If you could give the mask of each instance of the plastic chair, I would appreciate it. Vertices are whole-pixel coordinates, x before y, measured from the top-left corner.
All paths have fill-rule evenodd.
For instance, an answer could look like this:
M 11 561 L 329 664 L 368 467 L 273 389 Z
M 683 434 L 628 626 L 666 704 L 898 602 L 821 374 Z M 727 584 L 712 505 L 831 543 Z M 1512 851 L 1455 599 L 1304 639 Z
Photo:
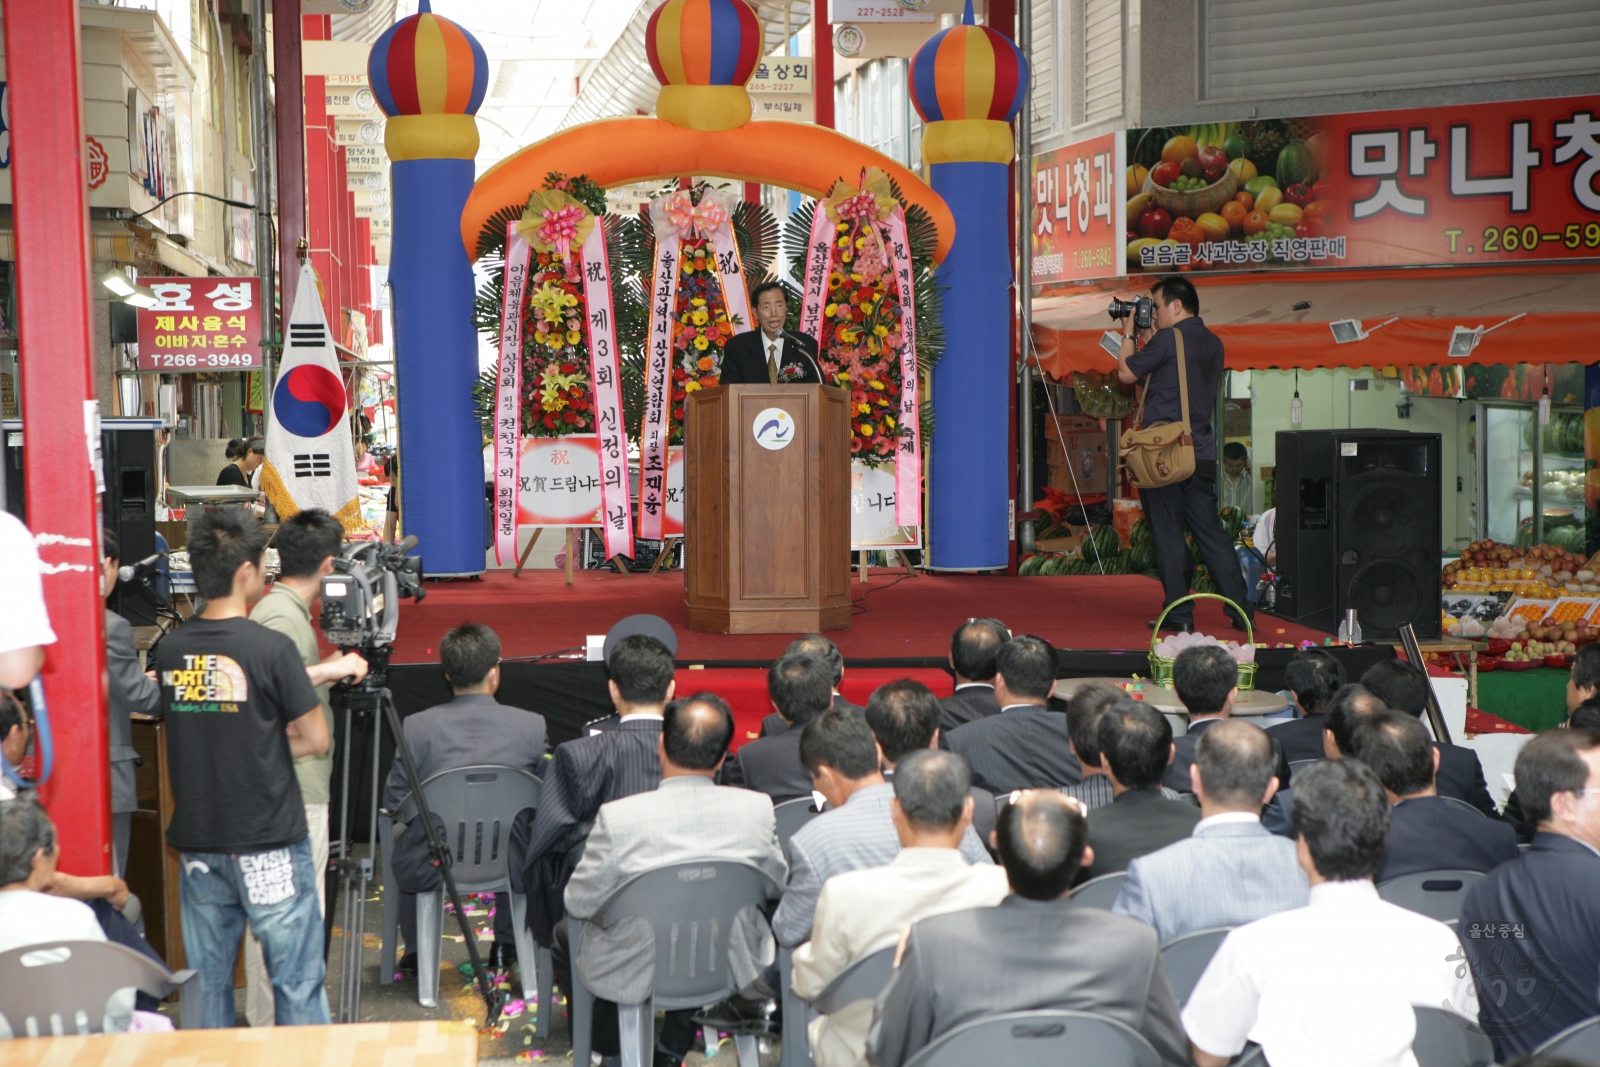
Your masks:
M 1535 1055 L 1561 1056 L 1581 1063 L 1600 1064 L 1600 1015 L 1572 1025 L 1543 1043 L 1536 1051 Z
M 890 946 L 856 960 L 832 980 L 811 1003 L 812 1008 L 822 1014 L 831 1014 L 859 1000 L 874 1000 L 887 984 L 893 972 L 896 946 Z
M 813 798 L 803 797 L 785 801 L 774 806 L 774 811 L 778 840 L 786 861 L 790 860 L 790 841 L 797 831 L 820 814 L 815 807 Z
M 180 990 L 183 1029 L 199 1026 L 201 1005 L 196 970 L 188 969 L 173 973 L 145 955 L 123 945 L 101 941 L 46 941 L 0 953 L 0 1012 L 13 1035 L 30 1037 L 104 1033 L 107 1001 L 120 990 L 133 987 L 159 999 Z
M 970 1067 L 974 1064 L 1003 1064 L 1007 1067 L 1061 1067 L 1065 1064 L 1091 1064 L 1095 1067 L 1162 1067 L 1159 1055 L 1143 1036 L 1122 1022 L 1088 1012 L 1044 1010 L 1004 1013 L 981 1018 L 952 1029 L 907 1061 L 906 1067 Z
M 1450 1011 L 1426 1006 L 1414 1006 L 1417 1026 L 1412 1048 L 1420 1067 L 1490 1067 L 1495 1061 L 1493 1046 L 1489 1038 L 1471 1021 Z
M 1170 712 L 1161 712 L 1169 724 L 1174 738 L 1187 735 L 1187 717 L 1181 714 Z
M 1110 909 L 1116 900 L 1126 876 L 1126 871 L 1109 873 L 1092 878 L 1071 890 L 1071 899 L 1082 906 Z
M 1458 870 L 1440 870 L 1410 874 L 1391 879 L 1378 885 L 1378 893 L 1383 900 L 1451 925 L 1458 921 L 1463 900 L 1473 885 L 1484 877 L 1482 872 Z
M 617 888 L 594 916 L 587 920 L 568 916 L 570 944 L 573 959 L 570 1002 L 574 1064 L 587 1064 L 591 1060 L 594 995 L 584 984 L 578 965 L 585 925 L 608 928 L 620 920 L 637 915 L 650 925 L 655 938 L 655 972 L 650 997 L 639 1003 L 617 1005 L 623 1067 L 645 1067 L 653 1061 L 655 1011 L 707 1007 L 738 991 L 726 957 L 728 941 L 739 912 L 747 906 L 761 907 L 780 896 L 782 888 L 756 866 L 740 862 L 716 861 L 670 865 L 641 873 Z M 755 1035 L 746 1034 L 735 1037 L 740 1067 L 759 1067 Z
M 1180 1008 L 1184 1005 L 1213 957 L 1232 927 L 1217 927 L 1195 931 L 1175 939 L 1160 948 L 1164 966 Z
M 792 986 L 793 960 L 793 949 L 779 946 L 777 964 L 779 969 L 782 1012 L 782 1036 L 779 1067 L 813 1067 L 807 1030 L 810 1010 L 806 1002 L 794 994 Z
M 524 769 L 480 764 L 441 772 L 423 783 L 430 809 L 443 824 L 445 841 L 452 854 L 452 871 L 460 894 L 503 892 L 510 894 L 513 926 L 525 1000 L 538 996 L 537 1034 L 548 1036 L 552 1005 L 553 967 L 548 949 L 536 945 L 525 923 L 526 899 L 511 888 L 509 865 L 509 845 L 512 823 L 521 811 L 538 807 L 542 782 Z M 444 893 L 443 888 L 417 895 L 417 939 L 418 973 L 418 1003 L 425 1007 L 437 1007 Z M 392 867 L 392 848 L 383 849 L 383 930 L 379 980 L 382 985 L 393 981 L 400 895 Z M 398 830 L 418 816 L 415 798 L 408 796 L 393 819 Z M 534 974 L 530 977 L 528 961 L 532 961 Z

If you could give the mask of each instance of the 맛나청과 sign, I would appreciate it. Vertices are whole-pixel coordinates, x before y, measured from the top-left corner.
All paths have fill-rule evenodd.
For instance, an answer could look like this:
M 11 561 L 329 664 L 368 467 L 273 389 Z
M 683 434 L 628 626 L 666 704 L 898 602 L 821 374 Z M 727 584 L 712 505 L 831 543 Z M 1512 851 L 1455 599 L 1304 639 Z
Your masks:
M 138 278 L 139 284 L 151 288 L 159 302 L 148 308 L 139 308 L 137 315 L 139 351 L 137 368 L 142 371 L 185 372 L 236 370 L 258 370 L 262 368 L 261 281 L 254 277 L 145 277 Z

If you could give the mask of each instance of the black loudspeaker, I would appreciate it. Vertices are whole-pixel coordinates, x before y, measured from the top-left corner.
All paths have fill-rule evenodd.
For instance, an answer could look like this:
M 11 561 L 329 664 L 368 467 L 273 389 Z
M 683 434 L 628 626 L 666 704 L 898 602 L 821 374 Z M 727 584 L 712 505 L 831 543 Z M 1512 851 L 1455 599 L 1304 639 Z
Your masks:
M 1441 437 L 1437 434 L 1360 430 L 1280 431 L 1276 436 L 1275 500 L 1278 584 L 1276 610 L 1282 616 L 1322 630 L 1335 632 L 1346 610 L 1355 608 L 1364 638 L 1394 638 L 1402 624 L 1412 623 L 1419 638 L 1434 638 L 1440 635 L 1441 507 Z

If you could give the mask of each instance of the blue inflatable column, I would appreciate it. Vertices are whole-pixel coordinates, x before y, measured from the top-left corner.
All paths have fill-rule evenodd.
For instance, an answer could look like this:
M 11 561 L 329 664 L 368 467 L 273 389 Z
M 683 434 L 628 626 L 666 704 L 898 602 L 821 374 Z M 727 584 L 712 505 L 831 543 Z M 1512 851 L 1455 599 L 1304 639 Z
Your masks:
M 1009 123 L 1021 106 L 1029 80 L 1026 61 L 1010 40 L 991 28 L 974 25 L 972 3 L 968 0 L 962 23 L 935 35 L 917 52 L 909 71 L 911 97 L 926 125 L 921 148 L 933 188 L 951 209 L 957 226 L 951 250 L 935 274 L 944 292 L 945 351 L 932 371 L 931 394 L 934 422 L 928 474 L 930 566 L 944 569 L 991 569 L 1007 567 L 1010 551 L 1009 506 L 1015 474 L 1009 462 L 1013 251 L 1008 235 L 1009 165 L 1015 153 Z
M 486 507 L 482 433 L 474 409 L 473 388 L 478 376 L 478 337 L 473 324 L 475 281 L 460 232 L 461 214 L 474 183 L 478 134 L 474 117 L 487 85 L 487 60 L 481 45 L 459 25 L 431 13 L 427 0 L 422 0 L 420 13 L 400 20 L 376 41 L 369 58 L 369 78 L 377 101 L 388 117 L 384 144 L 392 162 L 393 226 L 389 275 L 394 319 L 394 351 L 400 435 L 401 518 L 404 534 L 417 536 L 427 575 L 470 575 L 485 570 Z

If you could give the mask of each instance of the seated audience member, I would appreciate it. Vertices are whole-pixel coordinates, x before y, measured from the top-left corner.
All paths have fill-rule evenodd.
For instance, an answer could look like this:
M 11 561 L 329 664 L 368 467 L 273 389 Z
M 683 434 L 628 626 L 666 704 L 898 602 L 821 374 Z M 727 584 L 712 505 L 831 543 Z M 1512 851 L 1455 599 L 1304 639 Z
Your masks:
M 1566 688 L 1567 728 L 1577 728 L 1581 717 L 1600 717 L 1600 645 L 1589 644 L 1580 648 L 1573 659 Z M 1514 828 L 1520 843 L 1530 843 L 1538 831 L 1537 824 L 1525 816 L 1517 790 L 1513 789 L 1506 802 L 1502 815 Z
M 1189 770 L 1194 761 L 1196 745 L 1207 730 L 1231 716 L 1233 703 L 1237 696 L 1237 662 L 1227 650 L 1217 645 L 1191 647 L 1180 653 L 1173 666 L 1174 688 L 1187 713 L 1187 729 L 1185 734 L 1174 739 L 1174 759 L 1167 769 L 1164 782 L 1167 787 L 1180 793 L 1189 792 L 1191 787 Z M 1289 767 L 1280 745 L 1272 743 L 1278 755 L 1275 773 L 1280 788 L 1289 784 Z
M 1097 738 L 1102 768 L 1111 780 L 1114 797 L 1112 803 L 1087 813 L 1094 858 L 1079 871 L 1079 881 L 1125 870 L 1132 859 L 1151 853 L 1190 836 L 1202 813 L 1186 801 L 1167 799 L 1160 794 L 1161 782 L 1173 753 L 1171 728 L 1164 716 L 1147 705 L 1130 700 L 1106 710 L 1099 721 Z
M 866 720 L 878 743 L 886 779 L 892 779 L 896 767 L 907 754 L 938 746 L 940 716 L 941 712 L 939 701 L 925 685 L 912 679 L 902 679 L 882 685 L 873 693 L 864 711 Z M 994 826 L 996 804 L 994 795 L 981 787 L 970 786 L 970 795 L 974 802 L 971 824 L 980 841 L 987 842 Z
M 972 767 L 974 783 L 998 795 L 1026 788 L 1055 788 L 1078 783 L 1082 777 L 1080 765 L 1071 752 L 1065 714 L 1047 709 L 1047 702 L 1056 680 L 1057 658 L 1054 648 L 1038 637 L 1023 635 L 1004 643 L 996 654 L 995 697 L 1002 713 L 970 722 L 945 735 L 943 745 L 964 756 Z
M 1452 1009 L 1470 1019 L 1476 1012 L 1470 976 L 1456 967 L 1462 955 L 1455 932 L 1444 924 L 1380 899 L 1372 880 L 1383 862 L 1389 838 L 1390 810 L 1382 785 L 1370 769 L 1355 759 L 1329 759 L 1298 774 L 1292 808 L 1298 860 L 1310 882 L 1309 905 L 1264 917 L 1229 933 L 1184 1006 L 1183 1019 L 1198 1067 L 1222 1067 L 1251 1040 L 1261 1045 L 1268 1062 L 1286 1067 L 1310 1063 L 1360 1067 L 1413 1065 L 1414 1005 Z
M 422 782 L 448 770 L 478 765 L 509 766 L 542 776 L 546 749 L 546 723 L 543 715 L 499 704 L 494 697 L 501 680 L 501 642 L 493 630 L 481 624 L 466 623 L 448 632 L 438 646 L 444 675 L 455 697 L 452 701 L 406 717 L 403 729 Z M 407 950 L 400 968 L 409 972 L 416 967 L 416 893 L 438 890 L 443 881 L 429 854 L 426 831 L 415 817 L 395 838 L 392 860 L 400 895 L 399 923 Z M 516 958 L 509 896 L 496 894 L 495 935 L 489 961 L 505 968 Z M 382 807 L 396 812 L 412 791 L 398 750 L 383 791 Z M 526 823 L 532 812 L 517 813 L 516 819 Z
M 1398 658 L 1378 662 L 1362 676 L 1361 683 L 1390 709 L 1421 719 L 1425 715 L 1430 687 L 1426 674 L 1418 667 Z M 1437 779 L 1438 795 L 1466 801 L 1491 818 L 1499 819 L 1499 814 L 1489 793 L 1479 757 L 1472 749 L 1459 745 L 1434 743 L 1439 755 Z M 1600 651 L 1592 656 L 1600 661 Z
M 601 804 L 654 789 L 660 784 L 659 743 L 665 706 L 675 687 L 673 655 L 660 640 L 645 633 L 618 634 L 619 624 L 607 637 L 606 660 L 609 692 L 620 717 L 613 727 L 557 745 L 543 779 L 540 801 L 525 848 L 514 833 L 512 841 L 512 868 L 522 867 L 523 891 L 528 894 L 527 926 L 541 944 L 548 945 L 563 915 L 563 892 Z M 565 973 L 564 959 L 556 960 L 558 975 Z
M 992 618 L 975 618 L 966 622 L 952 634 L 949 662 L 954 675 L 955 689 L 953 695 L 940 699 L 941 711 L 940 728 L 946 734 L 965 723 L 999 714 L 1000 707 L 995 695 L 994 679 L 998 649 L 1010 638 L 1010 632 L 1000 621 Z
M 894 792 L 880 771 L 881 754 L 866 719 L 854 713 L 831 709 L 814 719 L 802 731 L 800 757 L 812 777 L 814 788 L 826 798 L 828 809 L 799 829 L 790 840 L 790 880 L 773 918 L 773 931 L 780 945 L 793 948 L 810 938 L 816 904 L 823 885 L 835 875 L 856 869 L 886 866 L 902 848 L 890 812 Z M 961 839 L 960 852 L 965 862 L 989 864 L 990 856 L 969 826 Z
M 666 706 L 657 747 L 661 778 L 658 789 L 607 802 L 599 808 L 583 855 L 565 889 L 566 913 L 582 920 L 595 915 L 613 893 L 630 878 L 650 870 L 683 863 L 729 861 L 753 864 L 772 878 L 775 894 L 787 875 L 770 798 L 755 791 L 717 787 L 713 779 L 727 753 L 734 731 L 734 718 L 720 696 L 704 692 Z M 598 1001 L 639 1003 L 651 985 L 655 963 L 654 935 L 645 919 L 634 916 L 605 927 L 585 926 L 579 943 L 569 949 L 583 980 L 596 997 L 595 1048 L 604 1055 L 617 1052 L 614 1008 L 601 1009 Z M 740 986 L 752 983 L 776 955 L 766 920 L 756 906 L 748 906 L 726 933 L 727 964 Z M 680 1064 L 696 1036 L 692 1010 L 669 1012 L 654 1055 L 657 1067 Z
M 1304 649 L 1294 654 L 1285 668 L 1285 682 L 1302 717 L 1272 726 L 1267 732 L 1280 744 L 1289 762 L 1324 759 L 1323 738 L 1323 721 L 1328 704 L 1334 694 L 1344 683 L 1344 669 L 1333 656 L 1319 649 Z
M 893 947 L 906 926 L 932 915 L 999 904 L 1010 891 L 1005 871 L 993 865 L 969 865 L 957 852 L 975 808 L 970 789 L 970 772 L 963 759 L 951 752 L 923 749 L 905 754 L 896 767 L 891 815 L 902 849 L 885 867 L 846 872 L 827 881 L 817 902 L 811 940 L 799 947 L 794 954 L 793 991 L 801 998 L 811 1000 L 851 964 L 879 950 Z M 865 1043 L 873 1012 L 872 1001 L 862 1001 L 809 1023 L 810 1050 L 817 1067 L 857 1067 L 865 1064 Z M 868 704 L 869 720 L 882 688 Z
M 1069 747 L 1081 766 L 1083 778 L 1078 784 L 1062 787 L 1059 791 L 1082 802 L 1088 811 L 1110 804 L 1114 798 L 1111 780 L 1102 768 L 1097 736 L 1099 719 L 1109 707 L 1131 699 L 1120 687 L 1104 682 L 1090 682 L 1078 687 L 1072 696 L 1067 710 Z M 1180 793 L 1163 786 L 1160 791 L 1166 799 L 1177 800 Z
M 1166 1067 L 1189 1064 L 1175 998 L 1162 964 L 1154 931 L 1142 923 L 1072 903 L 1069 890 L 1080 865 L 1093 860 L 1087 823 L 1075 801 L 1052 791 L 1026 791 L 1002 813 L 996 831 L 998 848 L 1012 892 L 998 906 L 959 911 L 918 920 L 903 938 L 898 965 L 880 998 L 866 1047 L 876 1067 L 899 1067 L 941 1036 L 962 1024 L 1004 1012 L 1053 1009 L 1092 1012 L 1130 1025 L 1151 1043 Z
M 1381 699 L 1360 684 L 1350 683 L 1340 688 L 1329 703 L 1323 726 L 1324 758 L 1337 759 L 1353 755 L 1353 741 L 1355 730 L 1363 720 L 1388 709 Z
M 630 636 L 641 635 L 653 637 L 660 642 L 675 659 L 678 651 L 678 638 L 670 623 L 659 616 L 648 614 L 637 614 L 622 618 L 609 629 L 603 642 L 602 660 L 609 664 L 612 653 L 619 642 Z M 581 732 L 583 736 L 591 736 L 616 729 L 621 720 L 621 714 L 614 708 L 609 714 L 585 722 Z
M 1229 719 L 1202 733 L 1190 771 L 1192 790 L 1199 799 L 1202 817 L 1188 838 L 1131 861 L 1113 911 L 1153 925 L 1163 945 L 1186 934 L 1208 928 L 1241 925 L 1278 912 L 1307 905 L 1308 881 L 1299 865 L 1294 844 L 1263 829 L 1259 814 L 1277 790 L 1275 749 L 1267 735 L 1253 723 Z
M 842 710 L 853 710 L 859 713 L 861 708 L 847 700 L 838 692 L 844 675 L 844 663 L 842 654 L 833 641 L 820 634 L 809 634 L 793 641 L 785 650 L 784 657 L 799 655 L 811 655 L 823 660 L 829 667 L 831 678 L 831 700 L 830 707 Z M 759 737 L 764 738 L 790 729 L 780 712 L 774 711 L 763 719 Z
M 1457 928 L 1479 989 L 1495 993 L 1479 997 L 1479 1023 L 1491 1038 L 1501 1062 L 1530 1051 L 1566 1027 L 1595 1015 L 1600 997 L 1600 731 L 1570 728 L 1549 730 L 1530 740 L 1515 760 L 1515 778 L 1523 810 L 1539 829 L 1529 851 L 1491 871 L 1466 894 Z
M 787 654 L 769 667 L 767 681 L 770 701 L 786 724 L 784 730 L 746 744 L 726 762 L 722 774 L 722 783 L 767 793 L 775 804 L 812 795 L 811 779 L 799 757 L 801 730 L 788 727 L 802 727 L 828 708 L 833 698 L 830 667 L 822 658 L 808 654 Z
M 1390 709 L 1360 720 L 1353 735 L 1354 756 L 1371 768 L 1384 787 L 1392 808 L 1392 823 L 1387 857 L 1376 877 L 1378 883 L 1407 874 L 1439 870 L 1488 871 L 1519 856 L 1514 830 L 1502 821 L 1475 814 L 1439 796 L 1434 783 L 1441 754 L 1418 719 Z
M 1508 797 L 1503 813 L 1504 818 L 1513 828 L 1520 843 L 1531 843 L 1538 831 L 1537 825 L 1529 820 L 1523 810 L 1517 791 L 1513 789 Z M 1569 729 L 1585 729 L 1600 732 L 1600 696 L 1589 699 L 1570 711 L 1565 727 Z

